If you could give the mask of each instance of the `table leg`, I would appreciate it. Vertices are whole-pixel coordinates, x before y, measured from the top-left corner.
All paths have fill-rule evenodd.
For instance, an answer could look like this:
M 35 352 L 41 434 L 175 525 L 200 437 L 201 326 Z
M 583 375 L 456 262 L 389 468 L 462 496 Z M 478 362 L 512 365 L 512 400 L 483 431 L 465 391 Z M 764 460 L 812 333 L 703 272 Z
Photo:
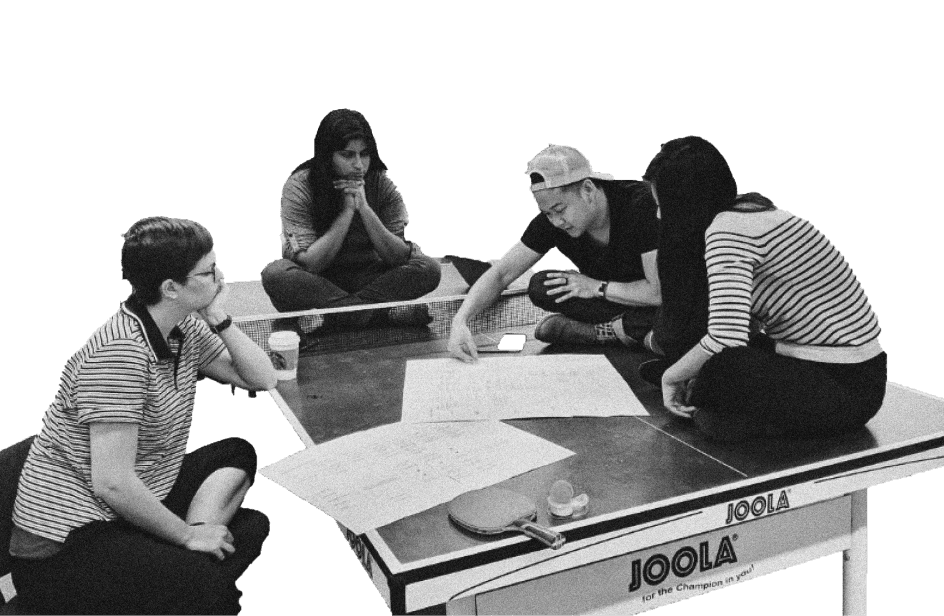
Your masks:
M 865 616 L 867 609 L 867 489 L 862 490 L 852 493 L 851 508 L 851 547 L 843 552 L 843 614 L 849 616 Z

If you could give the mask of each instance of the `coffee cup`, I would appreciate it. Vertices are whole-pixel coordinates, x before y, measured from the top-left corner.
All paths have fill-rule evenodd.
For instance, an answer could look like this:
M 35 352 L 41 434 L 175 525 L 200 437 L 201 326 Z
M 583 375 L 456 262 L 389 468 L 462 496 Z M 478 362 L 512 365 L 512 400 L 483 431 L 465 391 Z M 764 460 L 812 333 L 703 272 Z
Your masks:
M 268 337 L 269 355 L 276 372 L 277 380 L 292 380 L 297 378 L 297 369 L 300 339 L 298 333 L 291 331 L 275 331 Z

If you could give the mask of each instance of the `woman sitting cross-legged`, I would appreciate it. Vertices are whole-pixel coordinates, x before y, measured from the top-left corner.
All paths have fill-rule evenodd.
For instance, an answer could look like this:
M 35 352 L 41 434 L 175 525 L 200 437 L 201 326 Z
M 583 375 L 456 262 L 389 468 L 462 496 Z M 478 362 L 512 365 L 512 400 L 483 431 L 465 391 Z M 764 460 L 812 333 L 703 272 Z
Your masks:
M 886 388 L 886 356 L 879 343 L 880 326 L 862 288 L 838 250 L 809 222 L 775 207 L 770 200 L 756 193 L 735 196 L 733 178 L 723 157 L 709 142 L 697 137 L 686 137 L 665 143 L 645 173 L 661 211 L 661 233 L 668 239 L 703 237 L 708 286 L 707 334 L 667 369 L 661 378 L 665 407 L 674 414 L 690 419 L 709 436 L 726 441 L 768 436 L 820 437 L 841 434 L 862 428 L 881 408 Z M 663 279 L 663 306 L 672 311 L 672 301 L 691 301 L 665 290 L 673 284 L 685 285 L 685 277 L 698 275 L 697 268 L 663 251 L 660 244 L 660 258 L 676 270 Z M 729 185 L 733 189 L 725 198 L 720 191 L 707 197 L 692 186 Z
M 408 221 L 406 207 L 396 187 L 386 174 L 387 168 L 380 158 L 372 131 L 364 116 L 353 110 L 339 109 L 331 112 L 323 119 L 316 134 L 314 157 L 294 169 L 283 188 L 281 207 L 283 258 L 270 263 L 262 272 L 262 285 L 278 311 L 298 311 L 319 308 L 355 307 L 370 304 L 414 299 L 433 291 L 438 285 L 441 273 L 439 263 L 421 252 L 417 245 L 404 239 L 404 230 Z M 362 327 L 373 321 L 409 325 L 425 325 L 430 319 L 424 306 L 416 306 L 411 310 L 362 310 L 325 315 L 325 326 Z

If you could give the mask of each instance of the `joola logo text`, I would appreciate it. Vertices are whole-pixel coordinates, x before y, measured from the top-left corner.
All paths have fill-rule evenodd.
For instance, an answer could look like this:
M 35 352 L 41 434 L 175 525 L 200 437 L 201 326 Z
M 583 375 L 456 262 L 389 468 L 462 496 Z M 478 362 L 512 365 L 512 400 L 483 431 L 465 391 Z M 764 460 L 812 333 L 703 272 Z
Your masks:
M 765 496 L 758 496 L 751 500 L 742 500 L 735 503 L 729 503 L 728 506 L 725 524 L 730 524 L 734 521 L 743 521 L 750 517 L 756 518 L 764 515 L 778 512 L 785 509 L 789 509 L 790 505 L 786 490 L 782 490 L 775 505 L 774 500 L 774 493 L 770 493 Z
M 641 559 L 633 559 L 631 567 L 631 581 L 628 591 L 633 592 L 641 588 L 643 583 L 650 586 L 661 584 L 666 579 L 670 573 L 683 578 L 693 573 L 697 570 L 704 572 L 726 564 L 738 562 L 731 537 L 725 535 L 721 540 L 712 559 L 708 541 L 701 542 L 698 547 L 686 546 L 679 548 L 671 558 L 665 554 L 657 553 L 651 556 L 643 563 Z

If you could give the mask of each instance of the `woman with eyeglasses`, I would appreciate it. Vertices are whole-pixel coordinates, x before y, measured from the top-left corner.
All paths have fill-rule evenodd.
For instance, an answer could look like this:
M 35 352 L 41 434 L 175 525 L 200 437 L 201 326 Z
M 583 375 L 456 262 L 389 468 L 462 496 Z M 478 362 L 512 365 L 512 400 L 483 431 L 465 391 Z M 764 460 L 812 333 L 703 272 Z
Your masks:
M 335 308 L 414 299 L 434 290 L 440 281 L 440 267 L 437 261 L 423 254 L 417 245 L 405 239 L 404 231 L 408 221 L 407 210 L 397 189 L 386 173 L 387 167 L 380 158 L 371 128 L 364 116 L 356 111 L 338 108 L 325 116 L 316 133 L 313 157 L 297 167 L 285 183 L 281 199 L 282 245 L 283 258 L 268 265 L 262 273 L 262 283 L 274 306 L 280 311 L 294 311 L 318 308 Z M 359 311 L 326 315 L 326 325 L 356 327 L 405 315 L 404 324 L 426 324 L 431 319 L 423 306 L 411 311 Z
M 203 226 L 188 220 L 154 217 L 136 222 L 125 235 L 121 270 L 132 287 L 132 295 L 65 365 L 56 397 L 45 413 L 42 429 L 33 441 L 18 483 L 10 545 L 12 578 L 20 600 L 31 613 L 76 614 L 235 614 L 240 610 L 237 580 L 259 554 L 270 527 L 266 515 L 240 506 L 256 476 L 256 453 L 250 442 L 231 437 L 186 453 L 198 375 L 251 390 L 272 389 L 277 379 L 267 355 L 235 325 L 222 307 L 227 291 L 216 262 L 212 238 Z
M 707 326 L 702 338 L 669 366 L 661 379 L 665 407 L 674 414 L 691 420 L 709 436 L 721 440 L 784 436 L 807 437 L 833 436 L 861 428 L 879 411 L 885 394 L 887 358 L 879 342 L 880 327 L 864 291 L 840 253 L 812 224 L 777 207 L 758 192 L 737 196 L 735 181 L 724 158 L 712 144 L 698 137 L 686 137 L 667 142 L 651 162 L 644 177 L 650 183 L 661 213 L 660 272 L 663 288 L 663 306 L 670 315 L 707 313 Z M 697 305 L 700 295 L 688 293 L 703 285 L 707 286 L 706 306 Z

